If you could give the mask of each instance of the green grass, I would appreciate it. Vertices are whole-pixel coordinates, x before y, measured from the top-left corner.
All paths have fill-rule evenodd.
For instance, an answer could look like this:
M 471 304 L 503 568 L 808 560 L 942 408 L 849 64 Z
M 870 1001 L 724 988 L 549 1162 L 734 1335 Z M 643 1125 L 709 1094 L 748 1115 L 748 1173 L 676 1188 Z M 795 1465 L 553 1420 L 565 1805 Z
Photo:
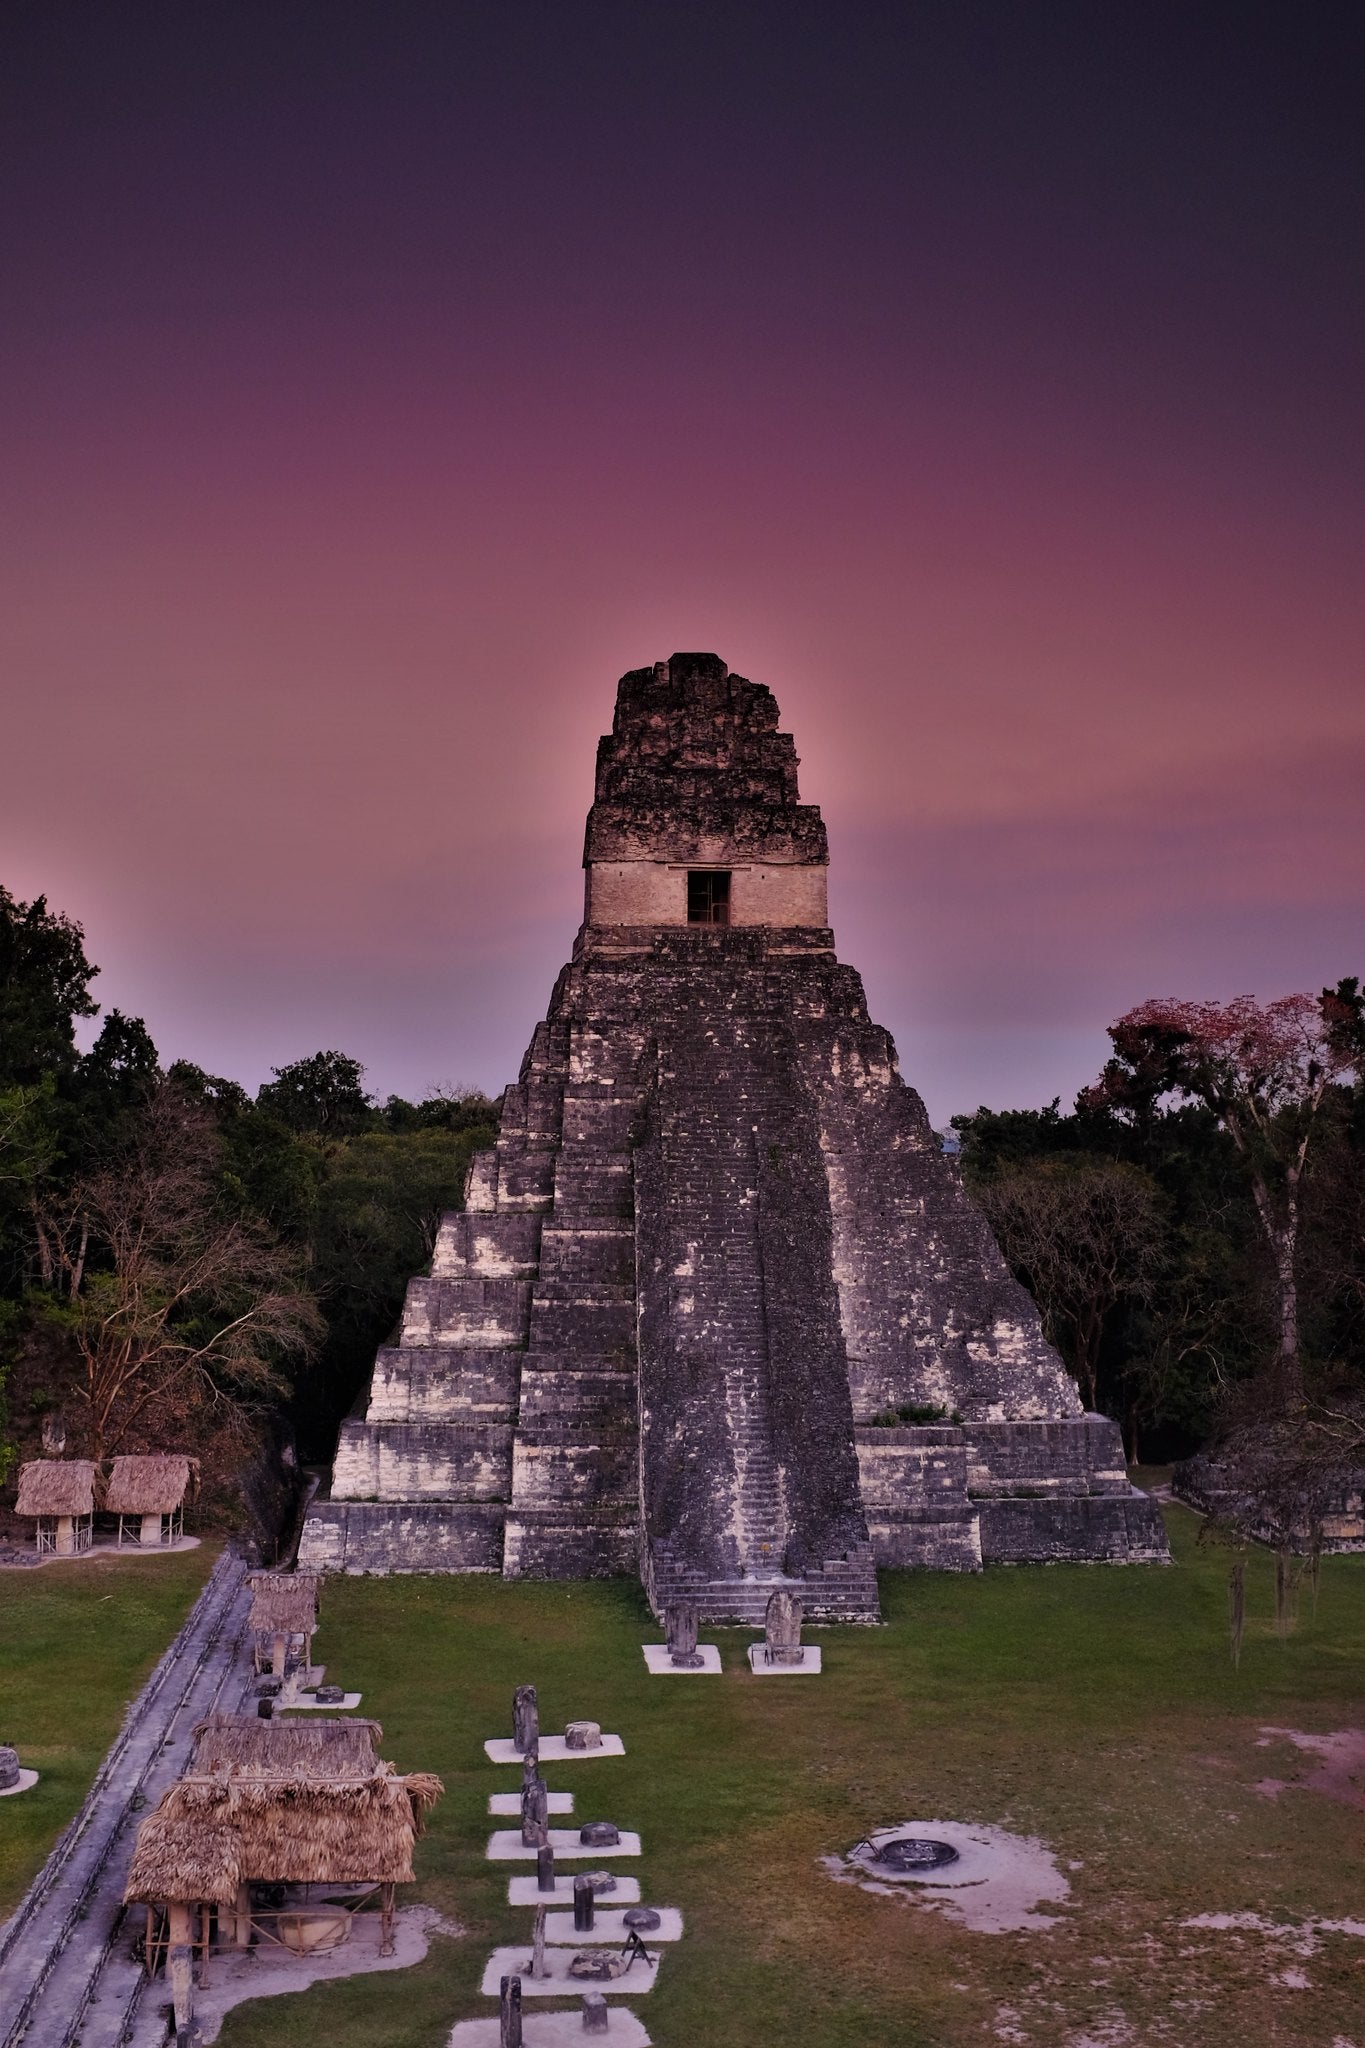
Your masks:
M 0 1919 L 13 1909 L 55 1840 L 78 1807 L 133 1698 L 182 1623 L 212 1566 L 218 1546 L 205 1544 L 197 1550 L 129 1561 L 98 1555 L 80 1561 L 0 1574 L 0 1740 L 15 1744 L 24 1765 L 41 1772 L 37 1787 L 0 1803 Z
M 505 1906 L 507 1867 L 483 1862 L 487 1795 L 518 1780 L 483 1760 L 482 1738 L 509 1729 L 512 1685 L 537 1682 L 545 1728 L 585 1714 L 624 1734 L 627 1757 L 547 1768 L 551 1786 L 576 1792 L 575 1820 L 603 1816 L 642 1830 L 644 1899 L 684 1907 L 688 1926 L 641 2011 L 659 2048 L 951 2048 L 998 2043 L 1320 2048 L 1360 2038 L 1365 1942 L 1332 1936 L 1310 1961 L 1245 1938 L 1181 1927 L 1199 1911 L 1258 1912 L 1275 1921 L 1365 1913 L 1365 1835 L 1359 1815 L 1303 1789 L 1266 1799 L 1255 1781 L 1302 1774 L 1309 1762 L 1285 1743 L 1256 1747 L 1262 1722 L 1324 1732 L 1360 1724 L 1365 1621 L 1365 1558 L 1327 1560 L 1316 1617 L 1307 1609 L 1287 1642 L 1274 1634 L 1271 1559 L 1258 1553 L 1248 1569 L 1248 1629 L 1240 1672 L 1231 1669 L 1225 1633 L 1227 1554 L 1197 1546 L 1193 1518 L 1172 1510 L 1178 1570 L 1063 1567 L 991 1571 L 981 1577 L 889 1573 L 882 1578 L 885 1629 L 820 1632 L 827 1668 L 816 1681 L 753 1679 L 742 1664 L 746 1633 L 720 1630 L 725 1678 L 657 1683 L 646 1675 L 638 1644 L 656 1636 L 638 1589 L 625 1585 L 508 1585 L 488 1579 L 339 1580 L 327 1586 L 318 1652 L 385 1725 L 383 1752 L 402 1767 L 438 1769 L 448 1790 L 419 1853 L 419 1897 L 468 1929 L 400 1977 L 363 1977 L 237 2008 L 220 2038 L 233 2048 L 438 2048 L 455 2019 L 492 2010 L 476 1988 L 489 1946 L 526 1937 L 530 1915 Z M 931 1816 L 998 1823 L 1044 1838 L 1071 1869 L 1072 1899 L 1046 1934 L 974 1934 L 937 1912 L 832 1883 L 816 1862 L 877 1824 Z M 1279 1981 L 1286 1964 L 1309 1975 L 1308 1990 Z

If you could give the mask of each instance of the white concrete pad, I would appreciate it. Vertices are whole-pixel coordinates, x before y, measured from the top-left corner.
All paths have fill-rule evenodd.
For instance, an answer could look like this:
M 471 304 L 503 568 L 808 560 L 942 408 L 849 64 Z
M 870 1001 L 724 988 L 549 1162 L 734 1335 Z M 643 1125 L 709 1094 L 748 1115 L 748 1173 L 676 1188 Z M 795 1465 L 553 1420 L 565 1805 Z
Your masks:
M 562 1735 L 542 1735 L 537 1746 L 540 1762 L 551 1761 L 591 1760 L 607 1756 L 619 1756 L 626 1752 L 620 1735 L 603 1733 L 599 1747 L 588 1750 L 567 1748 Z M 495 1763 L 521 1764 L 524 1756 L 510 1737 L 485 1740 L 485 1754 Z
M 557 1859 L 570 1858 L 601 1862 L 611 1858 L 641 1855 L 640 1835 L 622 1830 L 618 1845 L 583 1845 L 576 1830 L 549 1829 L 549 1841 Z M 538 1850 L 523 1844 L 519 1830 L 497 1830 L 490 1836 L 486 1854 L 488 1861 L 535 1860 Z
M 803 1646 L 801 1664 L 769 1663 L 765 1661 L 765 1647 L 762 1643 L 749 1646 L 748 1657 L 751 1668 L 756 1675 L 811 1675 L 820 1673 L 822 1662 L 822 1649 L 816 1646 Z
M 495 1816 L 519 1815 L 521 1810 L 521 1795 L 517 1793 L 498 1793 L 490 1795 L 487 1812 Z M 572 1793 L 548 1792 L 547 1805 L 549 1813 L 569 1814 L 573 1811 L 574 1800 Z
M 1053 1851 L 1044 1842 L 991 1825 L 927 1819 L 876 1830 L 846 1855 L 818 1859 L 836 1881 L 855 1884 L 878 1896 L 912 1898 L 924 1905 L 937 1908 L 976 1931 L 993 1932 L 1046 1929 L 1059 1923 L 1046 1907 L 1069 1900 L 1069 1887 Z M 877 1863 L 873 1852 L 887 1840 L 903 1834 L 943 1839 L 958 1851 L 957 1861 L 918 1873 L 893 1873 Z
M 624 1945 L 630 1933 L 623 1920 L 624 1908 L 613 1905 L 609 1908 L 598 1905 L 595 1911 L 593 1930 L 589 1933 L 575 1933 L 572 1912 L 550 1911 L 546 1920 L 546 1939 L 557 1945 L 586 1946 L 595 1944 Z M 652 1930 L 640 1930 L 640 1937 L 647 1947 L 655 1943 L 680 1940 L 683 1933 L 683 1916 L 678 1908 L 657 1908 L 661 1918 L 660 1928 Z
M 312 1697 L 278 1696 L 276 1703 L 277 1711 L 317 1711 L 325 1713 L 334 1713 L 352 1710 L 360 1705 L 362 1696 L 359 1692 L 345 1694 L 340 1702 L 322 1702 Z
M 571 2009 L 540 2012 L 533 2009 L 523 2015 L 523 2048 L 580 2048 L 584 2038 L 580 2006 Z M 617 2048 L 649 2048 L 651 2039 L 642 2023 L 628 2006 L 608 2007 L 610 2015 L 607 2038 Z M 495 2017 L 458 2022 L 448 2039 L 448 2048 L 499 2048 L 499 2020 Z
M 521 1976 L 523 2002 L 530 1997 L 580 1995 L 585 1991 L 596 1990 L 608 1995 L 639 1995 L 651 1990 L 656 1980 L 659 1965 L 657 1959 L 647 1965 L 639 1961 L 622 1977 L 606 1982 L 576 1979 L 569 1975 L 569 1963 L 576 1950 L 564 1947 L 547 1947 L 545 1954 L 547 1976 L 537 1979 L 530 1976 L 531 1943 L 495 1949 L 486 1966 L 481 1985 L 482 1993 L 496 1998 L 499 1994 L 501 1977 L 515 1974 Z
M 722 1669 L 719 1650 L 716 1645 L 698 1643 L 697 1648 L 703 1659 L 701 1666 L 688 1667 L 675 1665 L 671 1660 L 667 1645 L 647 1644 L 642 1647 L 648 1670 L 655 1675 L 678 1675 L 687 1676 L 720 1675 Z
M 431 1935 L 459 1936 L 465 1930 L 443 1921 L 433 1909 L 417 1906 L 399 1909 L 395 1916 L 395 1953 L 389 1957 L 380 1956 L 381 1929 L 379 1913 L 368 1911 L 353 1915 L 347 1940 L 335 1949 L 305 1957 L 295 1956 L 272 1944 L 260 1944 L 247 1951 L 226 1950 L 214 1953 L 209 1988 L 194 1988 L 195 2015 L 205 2046 L 218 2038 L 225 2014 L 240 2003 L 273 1995 L 297 1994 L 316 1982 L 332 1981 L 363 1973 L 409 1969 L 427 1955 Z
M 39 1774 L 36 1770 L 26 1769 L 21 1767 L 18 1774 L 18 1780 L 14 1785 L 0 1789 L 0 1798 L 14 1796 L 29 1790 L 38 1782 Z
M 557 1876 L 553 1893 L 540 1893 L 535 1876 L 517 1876 L 510 1877 L 508 1891 L 508 1904 L 525 1906 L 572 1904 L 573 1876 Z M 640 1885 L 638 1879 L 620 1874 L 613 1890 L 607 1894 L 598 1894 L 599 1911 L 604 1910 L 604 1902 L 609 1900 L 613 1907 L 637 1904 L 640 1900 Z
M 122 1559 L 162 1557 L 200 1547 L 203 1538 L 183 1535 L 172 1543 L 145 1546 L 130 1542 L 120 1545 L 114 1539 L 102 1539 L 93 1543 L 81 1552 L 65 1555 L 48 1552 L 40 1556 L 33 1555 L 29 1545 L 22 1546 L 26 1553 L 23 1563 L 0 1563 L 0 1569 L 33 1569 L 55 1564 L 72 1564 L 105 1557 Z

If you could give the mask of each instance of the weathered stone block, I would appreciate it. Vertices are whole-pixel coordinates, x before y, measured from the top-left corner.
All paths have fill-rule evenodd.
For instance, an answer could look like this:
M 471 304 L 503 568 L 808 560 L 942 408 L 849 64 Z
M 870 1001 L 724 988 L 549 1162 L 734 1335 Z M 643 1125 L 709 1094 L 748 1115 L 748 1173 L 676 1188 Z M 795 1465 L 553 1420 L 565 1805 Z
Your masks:
M 351 1503 L 317 1502 L 309 1511 L 300 1545 L 299 1564 L 301 1569 L 363 1573 L 410 1572 L 498 1572 L 502 1566 L 505 1505 L 492 1503 L 440 1502 Z
M 1074 1498 L 998 1499 L 980 1502 L 981 1551 L 985 1564 L 1061 1562 L 1170 1563 L 1169 1548 L 1159 1508 L 1150 1497 L 1134 1488 L 1126 1498 L 1109 1495 Z
M 473 1275 L 448 1278 L 420 1276 L 409 1282 L 402 1318 L 401 1343 L 405 1345 L 526 1346 L 530 1316 L 531 1282 L 526 1279 L 487 1278 Z
M 343 1424 L 333 1469 L 332 1498 L 338 1500 L 507 1499 L 511 1480 L 513 1431 L 511 1424 L 455 1424 L 443 1422 L 381 1423 L 350 1421 Z

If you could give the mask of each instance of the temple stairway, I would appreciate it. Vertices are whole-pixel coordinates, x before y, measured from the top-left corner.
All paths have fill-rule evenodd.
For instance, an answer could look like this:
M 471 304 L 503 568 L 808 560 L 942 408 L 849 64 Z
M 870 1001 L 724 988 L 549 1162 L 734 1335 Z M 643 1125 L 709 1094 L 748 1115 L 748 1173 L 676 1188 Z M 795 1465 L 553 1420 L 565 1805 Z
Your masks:
M 736 1003 L 733 965 L 722 975 L 707 972 L 704 961 L 687 976 L 670 1009 L 686 1024 L 660 1036 L 655 1051 L 648 1137 L 636 1155 L 636 1184 L 646 1585 L 656 1609 L 678 1598 L 695 1600 L 710 1620 L 761 1621 L 768 1596 L 780 1585 L 797 1592 L 814 1618 L 875 1619 L 878 1609 L 871 1550 L 858 1504 L 847 1374 L 832 1284 L 809 1239 L 830 1231 L 812 1109 L 797 1078 L 794 1040 L 781 998 L 762 974 L 743 976 L 743 1007 Z

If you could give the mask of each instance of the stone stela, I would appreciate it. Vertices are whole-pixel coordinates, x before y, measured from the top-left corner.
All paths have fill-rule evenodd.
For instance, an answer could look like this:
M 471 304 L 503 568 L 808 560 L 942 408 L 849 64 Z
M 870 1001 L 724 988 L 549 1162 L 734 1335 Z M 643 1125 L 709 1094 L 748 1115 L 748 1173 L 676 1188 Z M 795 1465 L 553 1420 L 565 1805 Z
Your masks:
M 877 1619 L 876 1565 L 963 1570 L 1010 1561 L 1165 1562 L 1168 1551 L 1156 1504 L 1129 1484 L 1117 1425 L 1083 1409 L 1077 1389 L 938 1142 L 826 921 L 827 839 L 819 809 L 799 799 L 796 751 L 771 694 L 709 654 L 683 654 L 621 678 L 612 730 L 600 743 L 585 846 L 585 920 L 502 1110 L 498 1146 L 471 1163 L 464 1210 L 442 1220 L 430 1273 L 410 1281 L 397 1343 L 378 1352 L 364 1415 L 343 1424 L 328 1498 L 309 1509 L 299 1559 L 305 1570 L 497 1571 L 510 1578 L 641 1574 L 655 1611 L 758 1626 L 780 1590 L 817 1622 Z
M 699 1622 L 699 1612 L 695 1603 L 685 1602 L 672 1604 L 665 1610 L 666 1644 L 671 1664 L 682 1669 L 700 1669 L 705 1661 L 697 1646 Z
M 534 1763 L 539 1739 L 538 1701 L 536 1688 L 530 1684 L 516 1687 L 513 1698 L 513 1739 L 516 1749 Z
M 804 1654 L 801 1642 L 803 1611 L 801 1602 L 790 1593 L 779 1590 L 769 1598 L 765 1619 L 765 1639 L 763 1651 L 765 1661 L 770 1664 L 798 1665 L 802 1662 Z

